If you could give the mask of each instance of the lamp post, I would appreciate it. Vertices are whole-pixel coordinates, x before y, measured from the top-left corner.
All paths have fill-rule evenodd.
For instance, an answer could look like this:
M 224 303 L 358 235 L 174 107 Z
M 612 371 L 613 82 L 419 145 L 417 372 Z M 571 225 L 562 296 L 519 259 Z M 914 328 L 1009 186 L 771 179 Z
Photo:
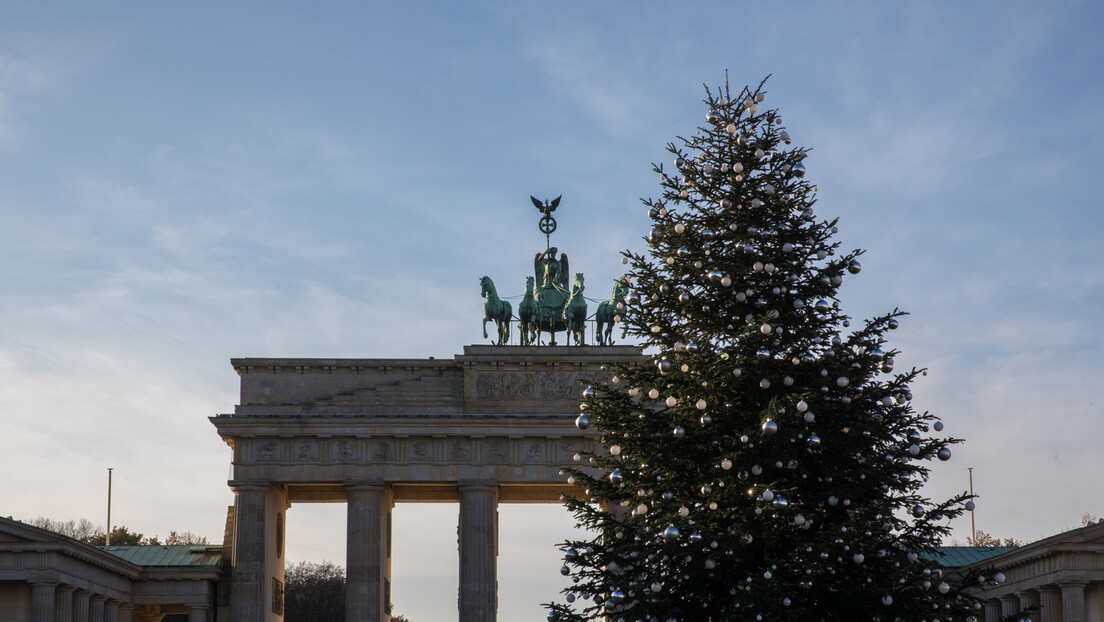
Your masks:
M 976 535 L 974 514 L 974 510 L 970 508 L 971 528 L 971 541 L 976 544 Z M 972 474 L 973 468 L 968 466 L 970 496 L 972 497 L 974 493 L 973 488 Z
M 105 545 L 110 547 L 111 543 L 111 498 L 112 476 L 113 468 L 108 468 L 108 486 L 107 509 L 107 519 L 106 538 Z

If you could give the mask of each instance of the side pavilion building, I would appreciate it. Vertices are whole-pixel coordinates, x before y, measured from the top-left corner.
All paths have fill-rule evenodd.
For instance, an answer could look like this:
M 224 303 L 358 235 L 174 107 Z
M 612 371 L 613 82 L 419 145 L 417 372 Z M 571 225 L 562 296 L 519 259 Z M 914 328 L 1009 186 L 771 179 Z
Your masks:
M 221 546 L 189 545 L 96 547 L 59 534 L 7 518 L 0 518 L 0 619 L 4 622 L 159 622 L 167 615 L 184 614 L 189 622 L 207 622 L 212 619 L 226 592 Z

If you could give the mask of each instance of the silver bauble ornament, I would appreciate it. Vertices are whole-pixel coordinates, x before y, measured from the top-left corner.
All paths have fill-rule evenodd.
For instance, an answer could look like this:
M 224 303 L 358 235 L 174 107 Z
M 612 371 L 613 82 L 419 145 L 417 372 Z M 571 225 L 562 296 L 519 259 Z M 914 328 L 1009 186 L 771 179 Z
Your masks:
M 947 461 L 951 459 L 952 453 L 950 449 L 946 447 L 942 447 L 937 453 L 939 460 L 943 461 Z
M 791 168 L 792 172 L 795 176 L 799 178 L 804 177 L 806 172 L 806 168 L 803 164 L 799 162 Z
M 719 123 L 722 119 L 721 115 L 715 110 L 710 110 L 707 114 L 706 119 L 708 123 L 715 124 Z
M 762 430 L 764 434 L 768 436 L 776 434 L 778 432 L 778 428 L 777 423 L 772 420 L 768 419 L 762 425 Z
M 852 274 L 858 274 L 861 270 L 861 264 L 856 260 L 851 260 L 847 267 L 848 272 Z
M 580 414 L 576 419 L 575 423 L 578 429 L 583 430 L 587 429 L 590 424 L 589 417 L 585 414 Z
M 668 541 L 672 542 L 677 540 L 679 536 L 679 532 L 678 528 L 672 525 L 666 528 L 663 533 L 663 538 Z

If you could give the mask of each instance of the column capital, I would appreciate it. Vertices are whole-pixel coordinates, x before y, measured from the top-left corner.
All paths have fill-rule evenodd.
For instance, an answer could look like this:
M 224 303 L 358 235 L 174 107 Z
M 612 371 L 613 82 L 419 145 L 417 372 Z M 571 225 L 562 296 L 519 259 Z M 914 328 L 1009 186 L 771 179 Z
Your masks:
M 343 486 L 348 490 L 361 490 L 378 492 L 382 492 L 387 486 L 386 482 L 379 480 L 347 480 L 343 482 Z
M 492 489 L 497 491 L 499 488 L 499 482 L 496 480 L 461 480 L 457 482 L 459 490 L 490 490 Z
M 268 481 L 234 480 L 229 480 L 227 485 L 235 492 L 266 492 L 272 488 L 272 483 Z

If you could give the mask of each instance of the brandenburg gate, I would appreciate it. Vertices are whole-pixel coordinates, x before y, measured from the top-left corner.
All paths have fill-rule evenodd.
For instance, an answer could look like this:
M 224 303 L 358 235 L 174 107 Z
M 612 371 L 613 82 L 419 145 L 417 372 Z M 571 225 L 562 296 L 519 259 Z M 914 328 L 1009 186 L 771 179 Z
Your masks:
M 578 451 L 596 447 L 593 431 L 576 428 L 583 378 L 605 376 L 605 364 L 640 362 L 641 349 L 630 346 L 487 346 L 468 346 L 452 359 L 302 359 L 244 358 L 231 361 L 241 379 L 240 402 L 232 413 L 210 418 L 233 452 L 230 486 L 233 490 L 230 615 L 232 622 L 280 622 L 283 618 L 284 542 L 286 511 L 294 503 L 347 502 L 346 621 L 389 621 L 392 506 L 401 502 L 459 502 L 459 621 L 493 622 L 497 611 L 497 504 L 502 503 L 555 503 L 568 488 L 560 471 Z

